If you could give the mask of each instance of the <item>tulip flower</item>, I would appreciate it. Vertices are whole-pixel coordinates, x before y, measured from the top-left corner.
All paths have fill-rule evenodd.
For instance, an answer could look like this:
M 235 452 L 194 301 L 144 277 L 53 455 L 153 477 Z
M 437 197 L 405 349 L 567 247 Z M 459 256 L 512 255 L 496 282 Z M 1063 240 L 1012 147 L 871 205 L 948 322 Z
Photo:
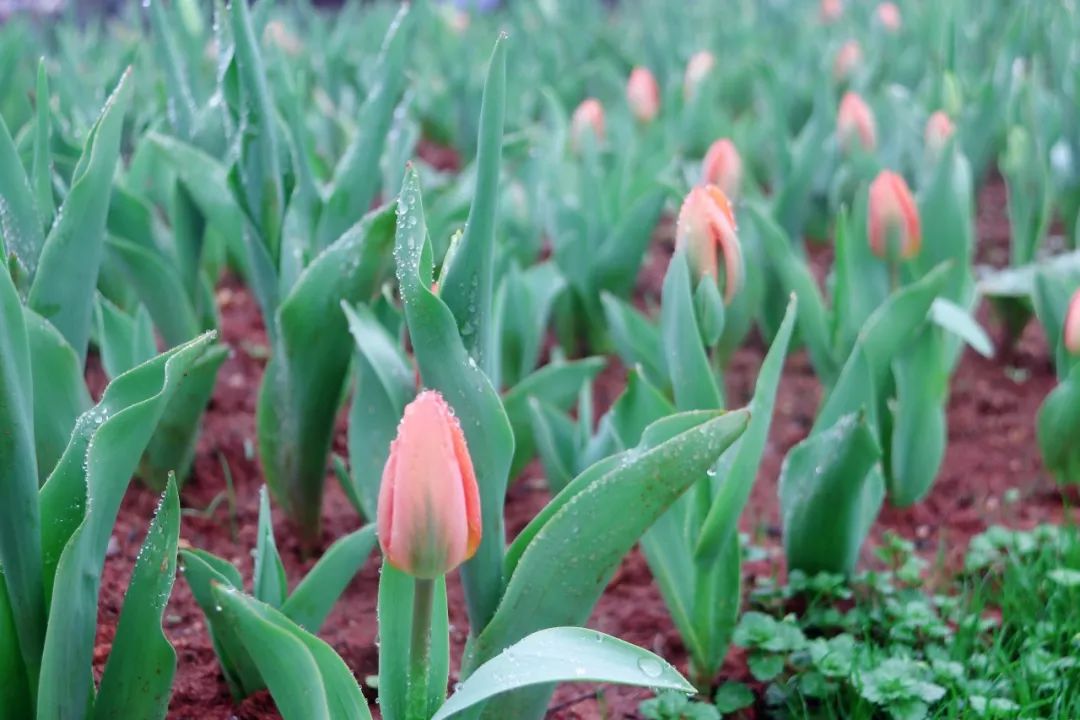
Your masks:
M 851 152 L 857 145 L 867 152 L 873 151 L 876 146 L 876 125 L 872 112 L 865 102 L 858 94 L 849 91 L 843 97 L 838 111 L 837 132 L 841 145 L 846 152 Z
M 821 0 L 820 9 L 820 15 L 823 22 L 829 24 L 837 21 L 842 14 L 843 8 L 842 0 Z
M 712 143 L 703 161 L 701 185 L 716 185 L 729 198 L 733 200 L 738 196 L 742 175 L 742 163 L 741 158 L 734 144 L 727 137 Z
M 384 553 L 391 565 L 418 578 L 435 579 L 451 571 L 474 554 L 482 536 L 479 493 L 472 462 L 460 424 L 441 394 L 430 390 L 421 393 L 406 407 L 384 469 L 378 502 L 377 533 Z
M 1063 342 L 1066 349 L 1070 355 L 1076 356 L 1080 356 L 1080 289 L 1076 290 L 1071 299 L 1066 315 L 1063 333 Z
M 660 104 L 660 91 L 656 80 L 652 73 L 645 67 L 635 67 L 631 73 L 628 80 L 626 91 L 627 101 L 635 117 L 642 123 L 649 123 L 658 115 Z
M 882 171 L 870 185 L 869 194 L 869 240 L 872 251 L 878 256 L 892 262 L 896 259 L 909 259 L 918 254 L 921 246 L 921 228 L 917 207 L 906 182 L 900 175 L 890 171 Z
M 890 2 L 884 2 L 877 6 L 877 16 L 878 20 L 884 28 L 890 32 L 896 32 L 900 30 L 902 23 L 900 11 L 894 3 Z
M 577 150 L 584 146 L 586 133 L 592 133 L 595 142 L 601 142 L 605 136 L 605 128 L 604 109 L 600 102 L 594 98 L 586 98 L 577 108 L 572 117 L 570 130 L 572 147 Z
M 835 81 L 840 82 L 847 80 L 862 62 L 862 53 L 861 48 L 858 42 L 854 40 L 849 40 L 840 48 L 835 58 L 833 70 Z
M 936 111 L 929 118 L 926 125 L 924 136 L 925 147 L 932 157 L 939 157 L 955 129 L 953 123 L 944 111 Z
M 714 185 L 693 188 L 685 199 L 678 216 L 676 236 L 676 248 L 686 251 L 692 269 L 699 279 L 709 275 L 718 280 L 719 262 L 718 253 L 722 253 L 725 275 L 724 301 L 729 303 L 742 285 L 743 265 L 741 248 L 736 232 L 737 228 L 731 206 L 724 192 Z
M 692 101 L 696 94 L 700 85 L 709 74 L 715 64 L 715 59 L 709 51 L 699 51 L 692 56 L 687 65 L 684 78 L 684 99 L 688 102 Z

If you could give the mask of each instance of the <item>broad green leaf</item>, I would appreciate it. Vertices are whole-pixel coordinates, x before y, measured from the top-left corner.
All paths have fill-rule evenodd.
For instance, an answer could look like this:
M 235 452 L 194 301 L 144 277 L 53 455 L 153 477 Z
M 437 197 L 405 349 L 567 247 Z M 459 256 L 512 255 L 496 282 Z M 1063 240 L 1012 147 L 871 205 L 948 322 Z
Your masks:
M 383 720 L 413 720 L 407 706 L 410 690 L 410 650 L 415 579 L 396 568 L 384 559 L 380 575 L 378 604 L 379 658 L 379 707 Z M 428 677 L 422 692 L 427 695 L 429 708 L 424 717 L 430 717 L 445 699 L 449 667 L 449 626 L 446 594 L 445 577 L 435 580 L 431 622 Z
M 441 392 L 460 419 L 476 472 L 481 501 L 483 536 L 476 555 L 461 568 L 471 626 L 482 628 L 494 612 L 502 592 L 503 582 L 502 568 L 505 538 L 503 508 L 508 477 L 514 449 L 514 437 L 500 399 L 488 376 L 468 353 L 453 313 L 440 297 L 431 292 L 433 263 L 416 168 L 410 167 L 406 172 L 398 204 L 399 210 L 395 251 L 398 281 L 411 340 L 424 384 Z
M 172 347 L 185 342 L 199 333 L 201 328 L 193 303 L 194 298 L 189 295 L 175 263 L 158 252 L 125 240 L 110 238 L 106 245 L 109 259 L 122 269 L 124 276 L 148 311 L 168 347 Z
M 299 627 L 278 611 L 228 586 L 216 585 L 213 589 L 214 596 L 257 666 L 284 720 L 370 720 L 371 716 L 365 699 L 350 670 L 329 645 Z
M 576 627 L 552 627 L 531 634 L 476 669 L 437 712 L 431 720 L 442 720 L 483 702 L 499 694 L 534 685 L 549 685 L 562 682 L 602 682 L 694 693 L 694 689 L 674 667 L 655 654 L 614 637 L 593 630 Z
M 637 370 L 628 372 L 626 387 L 614 404 L 610 413 L 612 425 L 623 448 L 630 448 L 638 444 L 643 434 L 649 425 L 676 412 L 670 401 Z
M 369 557 L 376 541 L 375 524 L 369 524 L 341 538 L 331 545 L 285 601 L 281 608 L 283 613 L 303 628 L 317 633 L 335 603 Z
M 943 297 L 937 297 L 931 305 L 929 315 L 930 320 L 943 329 L 948 331 L 965 342 L 980 354 L 989 358 L 994 356 L 993 344 L 987 333 L 973 316 L 966 309 Z
M 967 307 L 972 299 L 974 281 L 970 272 L 975 241 L 973 184 L 970 166 L 954 142 L 943 153 L 933 171 L 929 183 L 919 194 L 919 213 L 925 238 L 920 251 L 913 262 L 920 274 L 924 274 L 943 262 L 952 260 L 949 277 L 943 295 L 961 307 Z
M 367 306 L 357 305 L 354 309 L 344 302 L 342 306 L 354 343 L 355 386 L 349 415 L 348 442 L 351 473 L 350 483 L 361 504 L 357 509 L 366 519 L 374 519 L 383 469 L 405 407 L 415 394 L 415 375 L 394 340 Z
M 89 135 L 70 187 L 56 220 L 42 246 L 40 260 L 28 297 L 29 306 L 52 323 L 62 333 L 82 361 L 85 357 L 89 336 L 94 292 L 98 272 L 104 256 L 105 226 L 113 174 L 118 160 L 123 122 L 132 92 L 129 69 L 122 77 Z
M 892 428 L 886 484 L 890 500 L 897 507 L 908 507 L 923 498 L 930 489 L 943 460 L 947 438 L 945 406 L 947 400 L 949 373 L 943 332 L 935 326 L 926 326 L 894 360 L 892 364 L 896 387 L 896 399 L 892 414 Z
M 4 212 L 0 213 L 0 249 L 3 253 L 3 264 L 7 267 L 9 257 L 15 257 L 19 275 L 13 281 L 24 292 L 35 274 L 44 241 L 41 218 L 35 204 L 34 195 L 14 142 L 4 120 L 0 116 L 0 196 L 4 201 Z
M 1080 362 L 1072 366 L 1068 376 L 1047 396 L 1039 410 L 1037 418 L 1037 437 L 1045 465 L 1059 483 L 1072 484 L 1080 482 L 1080 390 Z
M 576 479 L 554 500 L 559 509 L 541 519 L 538 515 L 514 567 L 497 612 L 477 638 L 466 667 L 476 667 L 532 632 L 553 626 L 583 624 L 621 560 L 647 529 L 689 488 L 744 431 L 749 420 L 747 411 L 733 411 L 701 423 L 703 414 L 670 418 L 674 422 L 692 421 L 700 423 L 664 442 L 620 459 L 617 465 L 585 486 Z M 491 717 L 532 717 L 546 704 L 549 688 L 511 694 L 487 709 Z M 634 514 L 611 514 L 610 508 L 635 507 Z M 648 431 L 641 444 L 647 448 L 651 445 Z M 564 495 L 571 499 L 560 503 Z
M 260 488 L 256 547 L 254 553 L 253 594 L 256 599 L 276 608 L 281 608 L 288 592 L 285 570 L 276 546 L 268 494 L 265 485 Z
M 534 446 L 542 464 L 549 488 L 554 493 L 560 492 L 573 478 L 578 465 L 580 449 L 576 445 L 577 428 L 573 421 L 561 412 L 531 395 L 527 400 L 529 422 Z M 515 437 L 516 442 L 523 440 L 525 436 L 516 432 Z
M 881 477 L 874 467 L 880 457 L 880 448 L 864 416 L 853 413 L 842 417 L 830 427 L 814 433 L 791 450 L 784 461 L 779 478 L 779 491 L 785 550 L 789 568 L 801 570 L 809 575 L 821 572 L 847 574 L 853 571 L 868 525 L 866 518 L 876 516 L 884 494 Z
M 170 478 L 155 517 L 151 524 L 135 564 L 118 623 L 114 640 L 102 677 L 92 716 L 96 720 L 111 720 L 121 717 L 156 719 L 164 718 L 167 712 L 177 660 L 175 650 L 162 631 L 162 617 L 175 580 L 177 551 L 180 526 L 180 504 L 175 478 Z
M 400 97 L 406 74 L 404 68 L 413 31 L 414 22 L 407 4 L 403 4 L 386 32 L 374 73 L 378 81 L 365 99 L 357 121 L 358 129 L 336 168 L 327 199 L 320 215 L 316 232 L 316 248 L 323 248 L 334 241 L 366 213 L 377 193 L 381 177 L 379 162 L 396 105 Z
M 684 252 L 678 251 L 673 257 L 664 280 L 660 325 L 667 368 L 673 388 L 676 407 L 681 410 L 721 408 L 724 404 L 721 390 L 711 369 L 695 314 L 691 283 L 690 268 Z
M 100 575 L 111 531 L 128 482 L 168 402 L 182 378 L 213 338 L 210 333 L 157 357 L 117 378 L 107 387 L 100 403 L 79 417 L 68 448 L 40 492 L 44 565 L 46 569 L 46 595 L 50 608 L 38 695 L 38 719 L 47 720 L 81 717 L 91 690 L 90 668 L 93 654 Z
M 95 299 L 95 314 L 96 336 L 101 362 L 106 374 L 110 379 L 118 376 L 153 357 L 157 352 L 152 322 L 143 305 L 138 306 L 134 316 L 128 315 L 108 299 L 99 293 Z
M 36 683 L 46 627 L 44 583 L 41 564 L 40 512 L 37 500 L 38 476 L 34 436 L 34 411 L 31 356 L 23 308 L 8 273 L 0 269 L 0 426 L 4 429 L 0 436 L 0 527 L 0 566 L 4 574 L 5 602 L 15 629 L 22 662 L 30 683 Z M 0 654 L 5 654 L 6 648 L 0 648 Z M 7 619 L 0 616 L 0 624 Z
M 237 703 L 265 686 L 259 671 L 234 628 L 221 613 L 212 588 L 219 585 L 243 590 L 243 582 L 239 571 L 228 562 L 202 550 L 185 550 L 180 552 L 183 574 L 196 601 L 204 613 L 214 650 L 233 698 Z
M 625 363 L 630 366 L 637 365 L 642 366 L 647 378 L 654 384 L 666 384 L 668 381 L 663 348 L 659 332 L 653 324 L 629 304 L 608 293 L 601 293 L 601 300 L 609 333 L 616 350 Z
M 497 311 L 500 321 L 496 333 L 500 341 L 500 353 L 501 365 L 498 386 L 511 388 L 536 369 L 539 363 L 542 342 L 547 329 L 552 306 L 556 298 L 566 288 L 566 282 L 553 262 L 548 261 L 533 266 L 522 272 L 515 263 L 504 274 L 496 302 Z
M 305 543 L 318 538 L 324 479 L 336 413 L 339 407 L 351 355 L 352 340 L 347 331 L 347 320 L 340 308 L 342 302 L 354 303 L 367 300 L 375 295 L 389 269 L 394 227 L 393 205 L 389 205 L 371 213 L 320 254 L 303 272 L 288 296 L 281 304 L 274 322 L 278 329 L 272 355 L 261 386 L 256 418 L 260 452 L 266 481 L 277 500 L 298 525 Z
M 667 189 L 659 188 L 639 196 L 620 216 L 619 221 L 605 241 L 596 263 L 596 286 L 623 298 L 632 292 L 638 272 L 667 197 Z
M 769 434 L 776 394 L 791 338 L 798 307 L 797 296 L 793 294 L 781 326 L 760 368 L 753 399 L 748 407 L 751 419 L 746 431 L 722 457 L 715 470 L 714 494 L 712 503 L 695 544 L 694 553 L 698 562 L 705 564 L 718 562 L 723 550 L 736 537 L 738 519 L 750 496 Z
M 449 262 L 441 288 L 441 295 L 457 322 L 465 348 L 489 378 L 495 378 L 498 365 L 496 338 L 492 331 L 494 325 L 493 310 L 494 267 L 496 251 L 495 232 L 503 135 L 506 87 L 506 34 L 500 34 L 492 53 L 484 88 L 478 141 L 477 176 L 473 200 L 460 246 Z
M 32 178 L 37 211 L 43 232 L 47 232 L 53 221 L 56 209 L 53 192 L 52 173 L 52 160 L 50 147 L 51 135 L 51 118 L 49 85 L 45 65 L 45 58 L 40 58 L 38 65 L 35 99 L 35 117 Z M 43 242 L 44 236 L 39 233 L 39 239 Z
M 163 73 L 168 99 L 168 119 L 177 134 L 184 138 L 190 138 L 194 130 L 195 122 L 195 106 L 188 79 L 188 72 L 174 32 L 175 29 L 163 6 L 162 0 L 147 0 L 142 7 L 148 8 L 153 37 L 152 46 L 157 56 L 157 64 Z
M 33 704 L 30 684 L 27 680 L 18 637 L 18 632 L 9 599 L 4 574 L 0 570 L 0 676 L 6 680 L 0 686 L 0 720 L 18 720 L 33 716 Z

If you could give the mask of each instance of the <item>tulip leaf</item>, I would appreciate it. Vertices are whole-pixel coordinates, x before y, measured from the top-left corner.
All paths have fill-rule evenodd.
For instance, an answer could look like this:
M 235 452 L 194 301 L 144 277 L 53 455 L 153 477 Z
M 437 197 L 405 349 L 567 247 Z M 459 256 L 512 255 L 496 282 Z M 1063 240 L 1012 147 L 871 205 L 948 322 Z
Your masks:
M 943 262 L 952 260 L 950 275 L 943 296 L 961 306 L 968 306 L 972 299 L 974 284 L 971 273 L 971 266 L 975 240 L 973 183 L 970 166 L 954 141 L 943 153 L 933 171 L 928 184 L 919 194 L 919 214 L 925 238 L 919 253 L 912 261 L 922 275 Z
M 30 684 L 27 680 L 18 637 L 18 631 L 9 598 L 4 573 L 0 570 L 0 676 L 6 680 L 0 686 L 0 720 L 19 720 L 33 715 Z
M 621 560 L 648 528 L 688 489 L 745 430 L 750 415 L 744 409 L 719 415 L 708 411 L 673 416 L 647 430 L 639 447 L 627 453 L 602 462 L 607 471 L 601 474 L 586 470 L 553 500 L 554 512 L 542 511 L 512 546 L 507 559 L 518 558 L 508 569 L 509 581 L 495 616 L 476 638 L 467 666 L 475 667 L 535 631 L 554 626 L 583 624 Z M 491 717 L 532 717 L 545 703 L 551 689 L 545 687 L 501 696 L 488 710 Z M 682 432 L 660 441 L 662 431 L 681 426 Z M 635 513 L 611 515 L 610 508 L 635 507 Z
M 1049 393 L 1037 413 L 1037 437 L 1045 465 L 1059 483 L 1068 484 L 1080 483 L 1080 397 L 1080 363 L 1076 363 L 1062 382 Z
M 658 188 L 642 194 L 627 208 L 604 242 L 596 262 L 596 276 L 594 280 L 597 287 L 611 292 L 620 297 L 628 296 L 633 289 L 638 272 L 667 197 L 667 189 Z
M 159 356 L 118 377 L 106 389 L 101 401 L 78 418 L 70 443 L 40 493 L 42 516 L 48 519 L 42 529 L 47 601 L 50 609 L 39 684 L 38 719 L 53 720 L 80 716 L 90 695 L 92 676 L 85 670 L 92 665 L 99 584 L 109 537 L 123 496 L 138 461 L 170 399 L 185 374 L 214 337 L 208 333 Z
M 684 252 L 679 249 L 673 257 L 664 280 L 661 309 L 660 329 L 669 376 L 673 386 L 676 407 L 680 410 L 722 408 L 724 403 L 721 390 L 710 366 L 696 317 L 691 286 L 690 267 Z
M 993 344 L 987 333 L 973 316 L 966 309 L 943 297 L 937 297 L 930 306 L 929 318 L 937 325 L 948 331 L 968 344 L 977 352 L 985 357 L 993 357 L 994 353 Z
M 475 670 L 435 714 L 431 720 L 443 720 L 486 701 L 497 695 L 525 687 L 566 682 L 599 682 L 646 687 L 656 690 L 671 690 L 691 694 L 695 690 L 674 667 L 655 654 L 619 639 L 594 630 L 576 627 L 554 627 L 538 631 L 524 638 Z
M 527 401 L 532 439 L 543 467 L 549 488 L 554 493 L 560 492 L 573 478 L 578 464 L 577 449 L 574 441 L 577 434 L 577 428 L 573 421 L 561 412 L 534 396 L 530 396 Z M 515 433 L 516 440 L 520 440 L 524 437 Z
M 383 470 L 389 454 L 389 449 L 405 407 L 415 394 L 414 373 L 398 348 L 394 339 L 380 323 L 371 309 L 363 305 L 350 306 L 344 302 L 342 306 L 354 344 L 355 387 L 349 414 L 348 440 L 351 490 L 358 500 L 357 511 L 368 519 L 374 519 Z
M 15 258 L 19 275 L 12 280 L 23 292 L 34 276 L 44 241 L 41 218 L 35 204 L 33 191 L 19 156 L 19 152 L 4 120 L 0 117 L 0 196 L 4 199 L 5 211 L 0 217 L 0 250 L 6 266 L 10 256 Z
M 501 344 L 500 353 L 501 363 L 500 382 L 495 384 L 503 386 L 514 386 L 536 369 L 540 359 L 541 346 L 555 299 L 562 293 L 566 286 L 566 281 L 553 262 L 547 261 L 531 267 L 522 272 L 515 263 L 506 273 L 500 286 L 497 303 L 500 325 L 498 332 Z
M 257 667 L 284 720 L 370 720 L 371 716 L 366 701 L 349 668 L 328 644 L 300 628 L 279 611 L 226 585 L 214 585 L 212 589 L 215 599 L 234 628 Z
M 608 293 L 601 293 L 601 300 L 608 329 L 613 343 L 624 364 L 630 366 L 641 365 L 647 378 L 654 384 L 667 384 L 667 374 L 664 353 L 659 332 L 649 320 L 628 303 Z
M 930 489 L 943 460 L 947 438 L 945 406 L 948 394 L 949 367 L 946 363 L 945 338 L 942 331 L 934 325 L 927 325 L 892 362 L 896 390 L 896 402 L 893 407 L 889 459 L 890 468 L 886 474 L 886 482 L 890 500 L 896 507 L 907 507 L 921 500 Z M 947 302 L 939 298 L 935 302 Z
M 0 451 L 0 543 L 0 561 L 6 590 L 4 599 L 16 634 L 14 639 L 30 682 L 36 682 L 46 626 L 44 583 L 41 564 L 41 517 L 37 500 L 38 476 L 34 438 L 34 412 L 31 356 L 23 307 L 7 272 L 0 268 L 0 427 L 4 428 Z
M 254 555 L 253 594 L 256 599 L 275 608 L 281 608 L 287 594 L 287 581 L 284 567 L 277 549 L 273 531 L 272 519 L 266 486 L 261 486 L 259 496 L 259 508 L 256 545 Z
M 297 624 L 311 632 L 318 632 L 333 606 L 349 584 L 366 562 L 374 546 L 376 539 L 374 524 L 369 524 L 334 542 L 296 587 L 282 605 L 282 612 Z
M 156 515 L 150 527 L 135 564 L 118 623 L 114 640 L 102 677 L 94 707 L 93 719 L 108 720 L 121 717 L 164 718 L 167 712 L 177 660 L 175 650 L 162 631 L 162 617 L 174 584 L 180 525 L 180 504 L 175 477 L 170 477 Z
M 109 378 L 114 378 L 153 357 L 157 352 L 152 321 L 144 306 L 139 304 L 133 316 L 127 314 L 99 292 L 94 306 L 97 344 L 104 371 Z
M 93 295 L 104 254 L 106 220 L 113 174 L 118 160 L 123 122 L 132 91 L 129 68 L 105 104 L 100 117 L 89 133 L 84 151 L 75 169 L 70 188 L 56 220 L 43 244 L 37 270 L 28 297 L 30 307 L 47 319 L 64 335 L 81 361 L 85 358 L 90 331 Z
M 35 98 L 35 119 L 33 145 L 33 162 L 31 175 L 36 206 L 42 228 L 46 231 L 51 227 L 56 210 L 52 183 L 51 130 L 52 117 L 49 102 L 50 96 L 45 58 L 39 60 L 37 72 Z M 44 236 L 39 233 L 35 238 L 43 242 Z
M 502 593 L 503 581 L 502 569 L 505 537 L 503 510 L 508 476 L 514 450 L 514 436 L 500 399 L 488 376 L 468 353 L 453 313 L 440 297 L 431 291 L 433 263 L 416 168 L 408 167 L 397 204 L 399 209 L 395 252 L 398 278 L 409 333 L 424 384 L 441 392 L 460 420 L 473 461 L 480 493 L 483 535 L 476 555 L 461 568 L 471 626 L 480 629 L 492 615 Z
M 149 16 L 153 37 L 152 47 L 158 56 L 157 63 L 164 76 L 169 100 L 167 116 L 174 129 L 181 137 L 189 138 L 194 131 L 196 110 L 188 79 L 188 71 L 178 46 L 173 24 L 167 16 L 162 0 L 148 0 L 142 5 L 149 10 Z
M 273 352 L 261 385 L 256 419 L 260 454 L 267 483 L 278 501 L 298 525 L 304 542 L 312 543 L 318 536 L 323 488 L 334 423 L 352 354 L 347 320 L 340 308 L 342 301 L 353 303 L 373 298 L 389 269 L 394 230 L 394 206 L 389 205 L 371 213 L 320 254 L 302 273 L 288 296 L 281 304 L 276 315 Z
M 784 461 L 779 478 L 779 491 L 785 550 L 789 568 L 801 570 L 811 575 L 821 572 L 847 574 L 853 571 L 861 545 L 883 499 L 884 487 L 880 472 L 875 466 L 881 455 L 880 447 L 863 414 L 853 413 L 841 417 L 830 427 L 814 433 L 791 450 Z

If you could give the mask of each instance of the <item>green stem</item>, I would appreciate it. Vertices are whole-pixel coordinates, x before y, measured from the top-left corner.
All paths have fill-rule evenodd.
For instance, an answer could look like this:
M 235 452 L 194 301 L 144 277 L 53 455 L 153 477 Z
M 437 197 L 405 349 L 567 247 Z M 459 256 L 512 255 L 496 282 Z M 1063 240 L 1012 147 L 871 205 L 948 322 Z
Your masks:
M 414 585 L 410 651 L 410 670 L 408 688 L 407 717 L 411 720 L 428 720 L 427 701 L 431 638 L 431 624 L 434 590 L 434 581 L 430 579 L 415 578 Z

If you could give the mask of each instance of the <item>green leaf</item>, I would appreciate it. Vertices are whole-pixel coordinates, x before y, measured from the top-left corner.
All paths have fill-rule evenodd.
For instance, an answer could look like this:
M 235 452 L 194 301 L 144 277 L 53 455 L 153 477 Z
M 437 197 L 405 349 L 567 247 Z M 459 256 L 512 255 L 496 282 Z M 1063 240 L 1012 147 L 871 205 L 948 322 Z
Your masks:
M 390 335 L 367 306 L 358 305 L 354 308 L 343 302 L 342 306 L 354 343 L 355 388 L 349 414 L 348 443 L 351 474 L 349 481 L 359 501 L 358 511 L 367 519 L 375 519 L 379 489 L 391 442 L 394 438 L 405 407 L 415 394 L 415 380 L 413 371 Z
M 300 628 L 278 611 L 228 586 L 214 585 L 213 595 L 257 666 L 284 720 L 370 720 L 371 716 L 365 699 L 350 670 L 328 644 Z
M 539 363 L 542 342 L 548 327 L 548 321 L 554 301 L 566 288 L 566 281 L 553 262 L 547 261 L 521 271 L 516 264 L 512 265 L 503 277 L 496 302 L 500 323 L 497 333 L 501 343 L 500 350 L 501 365 L 499 382 L 495 383 L 500 386 L 514 386 L 536 369 Z
M 790 450 L 780 471 L 779 491 L 785 549 L 789 568 L 800 570 L 810 575 L 822 572 L 847 574 L 852 571 L 870 523 L 880 507 L 884 492 L 881 475 L 874 467 L 882 453 L 865 417 L 851 414 L 842 417 L 828 429 L 816 432 Z
M 934 168 L 929 183 L 919 192 L 919 214 L 922 224 L 924 239 L 919 253 L 912 261 L 921 276 L 946 261 L 953 261 L 943 295 L 960 306 L 968 306 L 973 298 L 974 283 L 971 270 L 975 242 L 973 181 L 970 166 L 954 142 L 944 153 Z
M 106 374 L 110 379 L 118 376 L 151 358 L 157 354 L 152 322 L 143 305 L 138 305 L 134 316 L 128 315 L 107 298 L 99 293 L 95 299 L 95 315 L 96 335 L 100 358 Z
M 783 655 L 764 654 L 752 654 L 748 660 L 747 664 L 751 674 L 758 682 L 767 682 L 776 678 L 783 671 L 785 664 L 785 660 Z
M 525 687 L 566 682 L 604 682 L 692 693 L 695 689 L 671 665 L 653 653 L 600 632 L 578 627 L 554 627 L 534 632 L 476 669 L 437 712 L 431 720 L 443 720 L 500 694 Z
M 1060 483 L 1080 483 L 1080 427 L 1080 363 L 1076 363 L 1068 375 L 1045 399 L 1037 414 L 1037 438 L 1046 467 Z
M 93 713 L 94 720 L 108 720 L 121 717 L 148 718 L 165 718 L 176 668 L 176 653 L 162 630 L 162 617 L 175 580 L 180 524 L 180 505 L 175 478 L 170 478 L 155 517 L 151 524 L 135 564 L 118 623 L 114 640 L 102 677 Z
M 260 454 L 266 479 L 273 495 L 299 527 L 303 541 L 311 544 L 318 538 L 323 487 L 333 428 L 349 365 L 352 342 L 340 304 L 368 300 L 375 295 L 389 269 L 394 225 L 392 204 L 371 213 L 320 254 L 302 273 L 287 298 L 281 303 L 275 319 L 276 331 L 272 357 L 261 385 L 256 417 Z
M 738 519 L 749 498 L 759 467 L 770 429 L 776 394 L 787 353 L 798 308 L 797 296 L 792 295 L 784 319 L 760 368 L 754 396 L 748 407 L 751 419 L 747 429 L 730 451 L 723 455 L 715 470 L 714 496 L 694 548 L 695 559 L 705 564 L 716 562 L 721 553 L 737 534 Z
M 986 332 L 974 317 L 964 308 L 945 298 L 939 297 L 931 304 L 929 318 L 937 325 L 963 340 L 977 352 L 985 357 L 990 358 L 994 355 L 993 344 Z
M 441 295 L 457 322 L 466 350 L 490 379 L 496 377 L 498 362 L 493 313 L 494 264 L 496 252 L 495 233 L 505 107 L 506 81 L 506 34 L 500 34 L 492 53 L 484 88 L 479 129 L 476 185 L 467 223 L 459 246 L 444 274 Z
M 628 303 L 608 293 L 601 293 L 601 301 L 609 333 L 616 350 L 627 366 L 641 365 L 647 377 L 653 384 L 666 384 L 668 378 L 660 335 L 652 323 Z
M 356 222 L 369 209 L 378 190 L 380 181 L 379 162 L 396 105 L 400 97 L 406 76 L 405 69 L 406 51 L 413 35 L 413 21 L 408 4 L 403 4 L 386 32 L 373 74 L 378 79 L 365 99 L 357 121 L 358 129 L 338 164 L 329 188 L 329 195 L 320 215 L 316 232 L 316 248 L 323 248 L 331 243 Z
M 574 422 L 563 413 L 538 399 L 534 396 L 530 396 L 527 401 L 532 441 L 543 466 L 549 488 L 554 493 L 560 492 L 573 478 L 579 461 L 579 449 L 576 444 L 577 428 Z M 516 442 L 526 436 L 515 433 Z
M 0 247 L 5 267 L 9 264 L 9 258 L 14 257 L 19 274 L 14 283 L 24 291 L 34 277 L 44 241 L 41 218 L 35 205 L 34 194 L 20 159 L 18 150 L 2 117 L 0 117 L 0 197 L 4 198 L 5 210 L 0 216 Z
M 148 9 L 153 36 L 152 46 L 157 56 L 157 66 L 161 68 L 167 90 L 168 100 L 168 119 L 177 133 L 183 138 L 190 138 L 194 130 L 196 109 L 188 79 L 188 71 L 180 52 L 174 32 L 173 24 L 166 14 L 162 0 L 148 0 L 142 6 Z
M 39 60 L 35 98 L 35 117 L 32 173 L 35 202 L 41 226 L 46 232 L 52 224 L 56 208 L 53 194 L 52 171 L 52 161 L 50 148 L 51 136 L 51 111 L 49 105 L 50 95 L 44 57 Z M 43 242 L 44 236 L 39 233 L 37 237 Z
M 36 683 L 46 625 L 44 582 L 41 564 L 41 517 L 37 500 L 38 476 L 34 438 L 34 411 L 31 360 L 23 308 L 8 273 L 0 269 L 0 425 L 4 430 L 0 437 L 0 538 L 0 561 L 5 587 L 4 600 L 16 633 L 18 648 L 30 683 Z M 0 615 L 0 624 L 7 619 Z
M 85 357 L 89 336 L 94 293 L 98 272 L 104 256 L 105 227 L 113 174 L 118 160 L 123 122 L 132 91 L 129 68 L 107 101 L 97 122 L 91 130 L 74 173 L 70 189 L 62 204 L 57 218 L 42 246 L 40 260 L 28 297 L 29 306 L 52 323 L 62 333 L 82 361 Z
M 944 456 L 947 437 L 945 406 L 948 395 L 949 369 L 946 365 L 945 337 L 937 327 L 927 325 L 893 361 L 893 370 L 896 386 L 896 401 L 893 411 L 892 432 L 889 456 L 890 471 L 886 473 L 887 487 L 891 502 L 898 507 L 908 507 L 923 498 L 932 486 Z
M 584 623 L 622 557 L 655 521 L 701 476 L 745 429 L 749 419 L 747 411 L 734 411 L 716 417 L 707 412 L 669 418 L 663 427 L 692 422 L 690 428 L 656 445 L 647 431 L 639 449 L 606 464 L 604 474 L 586 472 L 574 481 L 550 504 L 558 508 L 548 514 L 545 509 L 515 541 L 515 546 L 523 546 L 496 614 L 475 641 L 470 665 L 493 658 L 497 653 L 536 630 L 561 625 L 579 625 Z M 545 704 L 548 690 L 544 688 L 504 697 L 492 717 L 531 717 Z M 610 508 L 635 507 L 635 513 L 611 514 Z
M 722 393 L 710 366 L 695 314 L 691 284 L 689 264 L 683 251 L 678 251 L 673 257 L 665 277 L 662 296 L 660 327 L 668 373 L 673 386 L 676 407 L 681 410 L 707 409 L 723 407 Z
M 139 459 L 180 380 L 214 337 L 207 333 L 118 377 L 108 386 L 99 404 L 80 416 L 66 451 L 40 492 L 41 516 L 47 519 L 42 528 L 47 600 L 51 599 L 39 687 L 38 720 L 57 720 L 81 715 L 91 691 L 91 666 L 95 635 L 100 576 L 109 538 L 122 498 Z
M 714 696 L 714 702 L 717 709 L 724 714 L 734 713 L 750 706 L 754 703 L 754 696 L 751 690 L 742 683 L 728 681 L 721 685 L 717 690 Z
M 283 603 L 282 612 L 301 627 L 317 633 L 334 604 L 366 562 L 374 546 L 376 539 L 374 524 L 369 524 L 345 536 L 331 545 Z
M 272 519 L 266 486 L 261 486 L 259 496 L 259 509 L 256 546 L 254 555 L 253 592 L 256 599 L 276 608 L 281 608 L 287 594 L 287 581 L 283 564 L 277 549 L 274 537 Z
M 596 287 L 610 291 L 617 296 L 627 296 L 632 292 L 639 268 L 647 250 L 668 194 L 666 188 L 657 188 L 642 195 L 620 214 L 620 219 L 605 240 L 596 263 L 594 280 Z
M 399 211 L 395 251 L 398 281 L 409 333 L 424 384 L 441 392 L 460 419 L 477 476 L 481 501 L 483 536 L 476 555 L 461 568 L 471 626 L 482 628 L 494 612 L 502 592 L 503 578 L 502 568 L 505 538 L 503 508 L 509 471 L 514 450 L 514 437 L 500 399 L 488 376 L 468 353 L 453 313 L 440 297 L 431 292 L 433 263 L 416 168 L 410 167 L 406 172 L 398 203 Z

